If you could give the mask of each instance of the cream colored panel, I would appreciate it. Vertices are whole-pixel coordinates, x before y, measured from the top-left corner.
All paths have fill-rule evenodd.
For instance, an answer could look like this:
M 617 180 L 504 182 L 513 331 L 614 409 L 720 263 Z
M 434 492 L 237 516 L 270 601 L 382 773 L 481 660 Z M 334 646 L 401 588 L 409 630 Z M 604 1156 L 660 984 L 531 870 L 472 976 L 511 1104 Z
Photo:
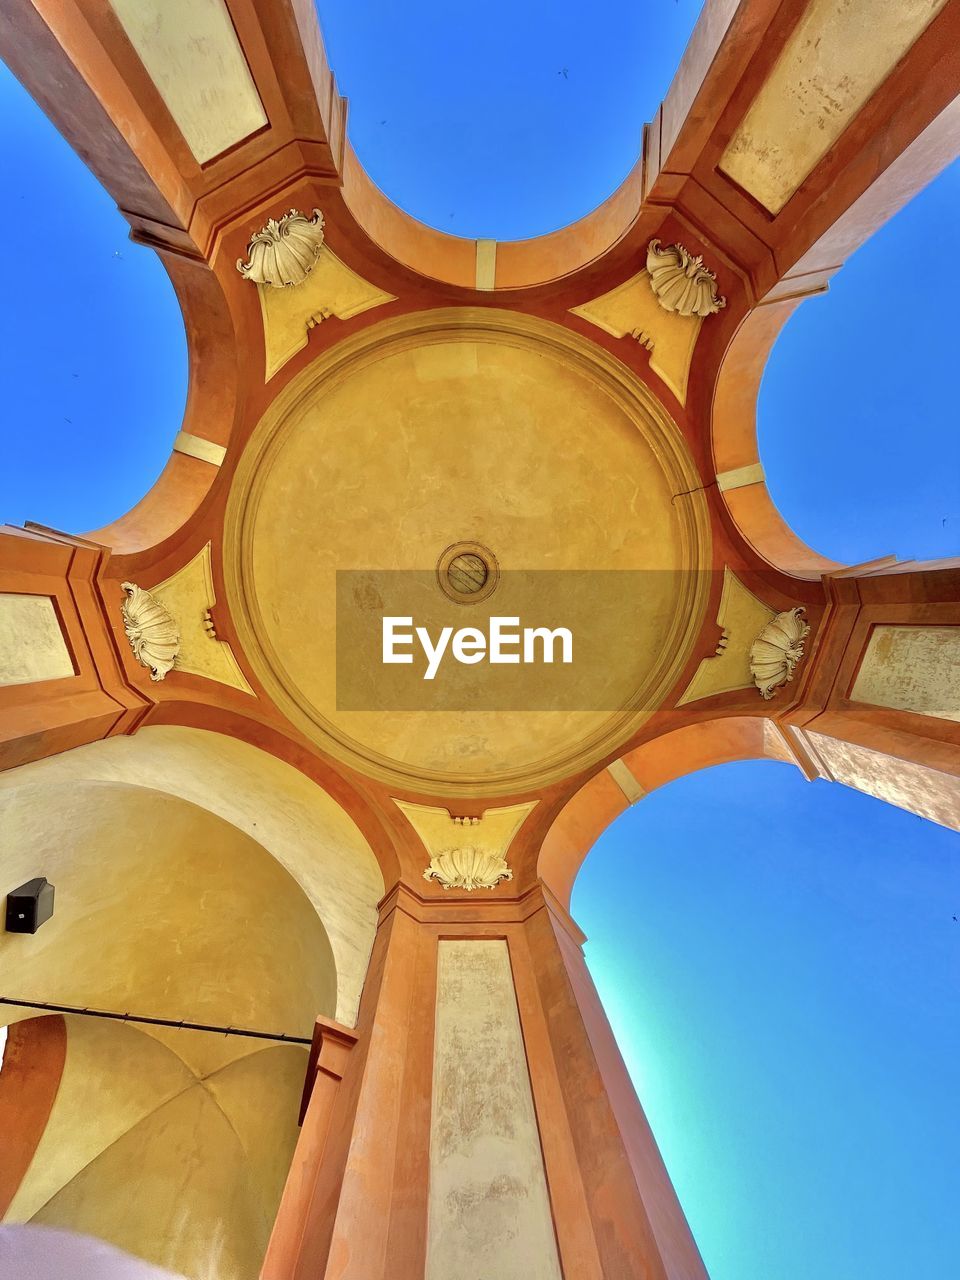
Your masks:
M 561 1280 L 561 1276 L 541 1152 L 507 946 L 503 939 L 439 942 L 426 1280 Z
M 835 780 L 950 828 L 960 830 L 960 779 L 918 764 L 808 730 L 805 737 Z
M 127 34 L 194 155 L 201 165 L 267 125 L 267 118 L 224 0 L 109 0 Z
M 219 467 L 225 458 L 226 451 L 225 447 L 193 434 L 181 430 L 176 436 L 173 447 L 175 451 Z
M 270 379 L 287 361 L 307 344 L 309 330 L 331 316 L 344 321 L 396 298 L 370 284 L 345 264 L 324 243 L 309 277 L 299 286 L 287 288 L 258 286 L 264 327 L 266 356 L 266 380 Z
M 778 213 L 945 4 L 944 0 L 812 0 L 721 158 L 719 168 L 762 203 L 770 212 Z
M 762 465 L 758 462 L 746 466 L 722 472 L 717 474 L 717 485 L 720 492 L 725 492 L 765 481 L 765 475 Z
M 750 668 L 750 647 L 766 623 L 775 616 L 775 612 L 751 593 L 729 569 L 725 567 L 723 585 L 717 621 L 723 630 L 721 646 L 716 655 L 703 659 L 678 704 L 682 705 L 698 699 L 753 686 L 754 682 Z
M 687 317 L 664 310 L 651 289 L 648 272 L 644 270 L 614 289 L 590 302 L 571 309 L 573 314 L 577 315 L 617 338 L 632 336 L 650 351 L 650 365 L 676 395 L 681 404 L 685 403 L 688 375 L 702 321 L 700 316 Z
M 497 245 L 497 240 L 481 239 L 476 241 L 476 271 L 475 282 L 477 290 L 488 291 L 495 289 Z
M 884 626 L 873 628 L 864 658 L 851 693 L 853 700 L 960 722 L 960 627 Z
M 72 793 L 82 781 L 122 782 L 176 795 L 218 815 L 257 840 L 301 885 L 327 932 L 337 968 L 337 1020 L 353 1026 L 377 924 L 377 904 L 384 891 L 383 879 L 371 849 L 352 820 L 328 794 L 293 767 L 246 743 L 209 731 L 169 726 L 143 728 L 134 736 L 118 736 L 0 773 L 0 810 L 8 799 L 5 793 L 27 785 L 48 784 L 52 792 Z M 34 857 L 27 844 L 20 881 L 36 873 Z M 123 828 L 111 827 L 111 839 L 123 840 Z M 0 933 L 0 971 L 3 966 L 3 937 Z M 10 866 L 6 869 L 11 883 L 18 883 Z M 41 945 L 50 925 L 36 935 Z M 229 1013 L 226 1020 L 240 1021 Z
M 161 601 L 174 617 L 180 631 L 180 646 L 176 663 L 177 670 L 205 677 L 255 696 L 238 663 L 229 644 L 217 638 L 207 617 L 216 602 L 211 561 L 211 547 L 209 542 L 190 562 L 165 581 L 151 588 L 151 594 Z
M 74 666 L 66 645 L 52 599 L 42 595 L 0 593 L 0 686 L 29 683 L 74 676 Z
M 640 800 L 646 793 L 626 763 L 622 759 L 613 761 L 606 769 L 631 805 Z

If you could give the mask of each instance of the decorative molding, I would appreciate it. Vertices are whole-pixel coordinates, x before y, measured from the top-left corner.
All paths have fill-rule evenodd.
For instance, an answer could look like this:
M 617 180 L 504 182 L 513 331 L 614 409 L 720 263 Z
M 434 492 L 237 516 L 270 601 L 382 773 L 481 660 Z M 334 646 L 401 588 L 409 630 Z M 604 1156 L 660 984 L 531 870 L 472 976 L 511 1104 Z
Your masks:
M 776 611 L 752 593 L 736 576 L 727 565 L 723 573 L 723 584 L 716 620 L 721 632 L 714 653 L 704 656 L 678 703 L 682 705 L 705 698 L 752 688 L 754 683 L 750 665 L 750 643 L 764 626 L 775 618 Z
M 176 667 L 179 672 L 212 680 L 252 696 L 257 696 L 246 678 L 229 643 L 218 637 L 212 611 L 218 603 L 213 579 L 212 548 L 208 541 L 193 558 L 169 577 L 152 588 L 153 595 L 178 622 L 180 633 Z
M 523 822 L 536 805 L 536 801 L 499 808 L 485 809 L 481 815 L 454 814 L 445 808 L 425 806 L 399 800 L 394 801 L 417 832 L 432 862 L 451 849 L 458 849 L 470 839 L 482 839 L 484 849 L 504 860 Z
M 493 889 L 502 881 L 513 880 L 513 874 L 502 854 L 486 846 L 463 845 L 458 847 L 445 849 L 432 856 L 429 867 L 422 873 L 426 881 L 435 880 L 446 890 L 457 888 L 471 891 L 477 888 Z
M 693 255 L 681 245 L 677 244 L 663 248 L 659 240 L 655 238 L 649 242 L 647 253 L 647 270 L 651 287 L 661 307 L 684 316 L 706 317 L 717 312 L 726 305 L 726 298 L 718 296 L 716 277 L 703 263 L 702 257 Z
M 174 451 L 197 459 L 218 467 L 222 464 L 226 453 L 226 448 L 213 442 L 181 430 L 176 436 L 173 447 Z
M 685 404 L 687 383 L 695 346 L 703 320 L 700 315 L 685 315 L 668 311 L 661 305 L 652 289 L 649 273 L 644 269 L 608 292 L 572 309 L 572 313 L 617 338 L 631 338 L 649 353 L 650 368 L 663 380 L 681 403 Z
M 370 309 L 395 301 L 395 296 L 385 292 L 359 275 L 339 259 L 324 241 L 320 248 L 307 280 L 298 288 L 277 288 L 262 286 L 258 287 L 264 331 L 266 364 L 265 375 L 267 382 L 290 359 L 307 344 L 309 332 L 332 319 L 347 320 Z
M 645 796 L 646 792 L 622 758 L 611 762 L 607 767 L 607 771 L 631 806 Z
M 495 287 L 497 247 L 497 241 L 489 239 L 477 239 L 476 244 L 476 257 L 475 286 L 478 291 L 492 291 Z
M 757 462 L 740 467 L 717 473 L 716 479 L 719 492 L 726 492 L 758 483 L 765 482 L 765 474 L 761 463 Z
M 136 660 L 151 672 L 151 680 L 161 681 L 175 665 L 180 643 L 179 630 L 173 617 L 162 603 L 147 591 L 130 582 L 123 582 L 121 586 L 127 597 L 121 605 L 125 631 Z
M 750 656 L 751 673 L 762 697 L 768 700 L 781 687 L 793 679 L 794 671 L 804 655 L 804 641 L 810 630 L 810 626 L 801 620 L 806 609 L 800 606 L 779 614 L 765 625 L 751 647 Z
M 248 262 L 238 259 L 236 266 L 241 275 L 257 284 L 278 288 L 294 287 L 304 282 L 315 266 L 324 240 L 323 231 L 324 219 L 320 209 L 314 209 L 311 220 L 294 208 L 278 220 L 270 218 L 263 228 L 252 237 L 248 245 Z

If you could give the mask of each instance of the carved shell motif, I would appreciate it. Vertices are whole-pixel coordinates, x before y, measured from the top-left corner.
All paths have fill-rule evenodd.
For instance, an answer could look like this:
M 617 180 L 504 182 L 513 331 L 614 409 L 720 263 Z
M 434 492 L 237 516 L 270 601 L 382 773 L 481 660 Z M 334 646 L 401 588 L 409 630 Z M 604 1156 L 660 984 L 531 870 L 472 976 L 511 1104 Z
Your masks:
M 152 681 L 161 681 L 174 666 L 180 642 L 177 625 L 165 606 L 147 591 L 130 582 L 120 584 L 128 597 L 121 604 L 125 630 L 136 660 L 143 666 L 150 669 Z
M 254 235 L 248 245 L 248 261 L 237 260 L 237 268 L 241 275 L 257 283 L 278 288 L 295 286 L 303 282 L 314 268 L 324 239 L 323 231 L 324 219 L 320 210 L 314 208 L 312 220 L 293 208 L 278 220 L 270 219 L 263 228 Z
M 726 305 L 726 299 L 717 295 L 716 275 L 703 265 L 702 257 L 693 255 L 681 245 L 677 244 L 663 248 L 658 238 L 649 242 L 647 253 L 647 268 L 652 289 L 660 304 L 665 310 L 685 316 L 695 315 L 704 317 L 717 312 Z
M 493 889 L 499 882 L 512 880 L 513 874 L 502 855 L 484 846 L 465 845 L 443 850 L 431 858 L 430 865 L 423 874 L 423 878 L 428 881 L 435 879 L 444 889 L 459 888 L 469 891 L 478 888 Z
M 810 630 L 810 626 L 802 621 L 804 607 L 796 607 L 778 615 L 766 624 L 751 647 L 750 660 L 751 673 L 762 697 L 767 700 L 782 686 L 793 679 L 795 669 L 804 655 L 804 641 Z

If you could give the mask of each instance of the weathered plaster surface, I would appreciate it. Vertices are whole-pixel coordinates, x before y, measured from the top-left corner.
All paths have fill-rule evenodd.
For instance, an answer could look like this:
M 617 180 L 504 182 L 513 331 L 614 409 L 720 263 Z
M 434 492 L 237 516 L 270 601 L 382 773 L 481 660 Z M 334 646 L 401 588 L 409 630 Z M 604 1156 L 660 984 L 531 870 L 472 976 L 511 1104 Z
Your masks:
M 147 3 L 143 0 L 110 0 L 110 3 L 198 162 L 205 163 L 267 124 L 267 118 L 224 0 L 163 0 L 162 4 Z
M 52 599 L 42 595 L 0 593 L 0 685 L 21 684 L 74 676 L 74 667 L 66 645 Z
M 486 940 L 440 940 L 439 947 L 433 1106 L 431 1131 L 429 1217 L 426 1280 L 560 1280 L 560 1271 L 539 1138 L 506 941 Z
M 773 212 L 778 213 L 937 14 L 947 0 L 812 0 L 721 158 L 719 168 Z
M 851 694 L 854 700 L 960 722 L 960 627 L 918 627 L 882 625 L 874 628 Z
M 835 780 L 950 828 L 960 830 L 960 779 L 931 768 L 811 731 L 805 734 Z

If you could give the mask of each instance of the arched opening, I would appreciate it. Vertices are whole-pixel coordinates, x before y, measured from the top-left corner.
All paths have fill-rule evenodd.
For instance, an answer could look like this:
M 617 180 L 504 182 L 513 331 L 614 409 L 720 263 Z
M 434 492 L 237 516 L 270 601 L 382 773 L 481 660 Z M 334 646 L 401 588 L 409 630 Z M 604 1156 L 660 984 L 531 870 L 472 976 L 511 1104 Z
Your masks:
M 383 877 L 371 849 L 353 821 L 333 798 L 293 767 L 262 750 L 225 734 L 178 726 L 152 726 L 129 737 L 112 737 L 0 774 L 0 804 L 13 791 L 28 784 L 66 792 L 85 784 L 122 783 L 185 801 L 219 817 L 263 847 L 298 883 L 317 915 L 328 938 L 337 974 L 335 1004 L 329 1015 L 348 1025 L 355 1024 L 361 991 L 377 922 L 377 904 L 384 891 Z
M 953 1157 L 943 1137 L 960 1119 L 952 1077 L 959 1045 L 956 1015 L 956 907 L 960 886 L 954 833 L 845 787 L 814 782 L 772 760 L 746 760 L 698 770 L 651 791 L 604 830 L 579 876 L 573 897 L 573 915 L 588 934 L 586 957 L 712 1280 L 759 1275 L 802 1280 L 814 1254 L 823 1280 L 847 1280 L 851 1275 L 944 1274 L 960 1243 L 952 1211 Z
M 951 229 L 960 199 L 960 164 L 955 161 L 860 247 L 832 279 L 827 295 L 808 299 L 788 320 L 769 354 L 760 388 L 757 420 L 759 451 L 772 501 L 797 536 L 835 560 L 856 565 L 892 553 L 906 559 L 933 559 L 956 554 L 960 546 L 960 420 L 944 375 L 954 360 L 955 338 L 940 309 L 930 303 L 928 273 L 913 266 L 919 253 L 927 263 L 948 262 L 953 250 Z
M 770 565 L 808 579 L 845 564 L 863 564 L 891 554 L 906 559 L 935 559 L 957 553 L 960 516 L 956 476 L 960 470 L 960 440 L 955 414 L 938 373 L 952 358 L 950 330 L 935 307 L 929 305 L 925 281 L 909 267 L 920 244 L 932 262 L 946 260 L 950 251 L 947 235 L 960 189 L 960 165 L 953 163 L 871 236 L 832 279 L 829 294 L 806 298 L 788 295 L 755 308 L 741 324 L 724 356 L 716 383 L 711 424 L 713 459 L 724 503 L 742 536 Z
M 541 6 L 518 6 L 506 0 L 454 10 L 431 0 L 401 8 L 384 2 L 358 8 L 347 0 L 317 0 L 329 60 L 351 105 L 347 130 L 359 164 L 388 200 L 427 226 L 458 237 L 522 240 L 552 232 L 585 217 L 610 197 L 638 162 L 643 124 L 653 117 L 679 62 L 702 5 L 702 0 L 681 0 L 662 9 L 653 23 L 645 10 L 601 3 L 589 9 L 545 11 Z
M 309 779 L 257 749 L 210 732 L 157 727 L 9 771 L 0 782 L 0 817 L 5 835 L 4 882 L 11 887 L 41 873 L 56 886 L 56 910 L 35 935 L 0 934 L 5 996 L 22 1000 L 310 1039 L 316 1016 L 355 1018 L 383 885 L 373 854 L 347 815 Z M 35 1010 L 0 1006 L 14 1052 L 0 1076 L 0 1117 L 8 1118 L 0 1174 L 6 1220 L 91 1235 L 159 1267 L 202 1280 L 256 1280 L 294 1148 L 307 1056 L 306 1046 L 174 1027 L 107 1021 L 77 1014 L 35 1017 Z
M 5 414 L 4 465 L 0 473 L 0 520 L 11 523 L 35 522 L 72 532 L 99 528 L 128 511 L 153 486 L 167 462 L 183 417 L 187 390 L 187 343 L 177 295 L 157 254 L 128 240 L 129 227 L 110 197 L 13 75 L 0 63 L 0 101 L 4 123 L 0 147 L 0 161 L 11 196 L 19 267 L 14 267 L 3 332 Z M 61 223 L 65 229 L 51 232 L 49 224 Z

